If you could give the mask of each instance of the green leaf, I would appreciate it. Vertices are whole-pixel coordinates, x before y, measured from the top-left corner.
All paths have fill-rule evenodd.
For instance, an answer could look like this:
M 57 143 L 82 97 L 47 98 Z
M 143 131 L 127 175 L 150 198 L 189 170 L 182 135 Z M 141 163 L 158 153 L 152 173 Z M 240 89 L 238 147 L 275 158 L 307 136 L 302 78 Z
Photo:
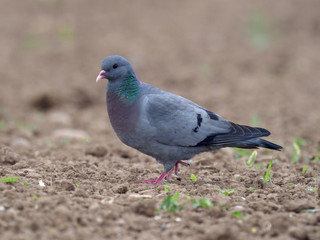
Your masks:
M 168 193 L 169 193 L 169 188 L 167 187 L 165 187 L 165 192 Z
M 216 190 L 217 190 L 221 193 L 225 195 L 230 195 L 230 194 L 235 192 L 235 190 L 234 189 L 226 190 L 216 188 Z
M 0 123 L 0 130 L 4 125 L 4 121 L 3 119 Z
M 197 179 L 195 175 L 193 174 L 191 174 L 190 177 L 191 180 L 196 181 L 197 181 Z
M 319 156 L 315 156 L 317 157 L 314 157 L 313 162 L 316 163 L 319 161 Z
M 296 138 L 294 144 L 295 142 L 298 146 L 299 147 L 305 146 L 307 144 L 305 140 L 301 138 Z
M 232 215 L 239 219 L 242 219 L 243 217 L 243 216 L 242 212 L 236 211 L 234 211 L 230 213 L 232 214 Z
M 304 166 L 302 170 L 302 173 L 305 174 L 305 172 L 310 168 L 308 166 Z
M 295 141 L 292 145 L 294 152 L 293 152 L 291 157 L 291 161 L 294 162 L 294 163 L 299 161 L 301 155 L 301 151 L 299 146 Z
M 320 210 L 320 209 L 304 209 L 299 212 L 304 213 L 310 213 L 319 212 Z
M 226 206 L 219 202 L 218 205 L 222 211 L 226 211 L 227 210 L 227 206 Z
M 319 192 L 314 188 L 310 187 L 307 187 L 307 190 L 311 191 L 315 193 Z
M 212 202 L 209 199 L 202 197 L 198 200 L 200 201 L 193 200 L 195 199 L 191 200 L 194 207 L 203 207 L 208 209 L 213 206 Z
M 38 196 L 33 194 L 32 196 L 34 198 L 32 199 L 39 200 L 39 197 Z
M 181 211 L 183 209 L 183 205 L 178 204 L 179 194 L 179 192 L 177 192 L 173 195 L 170 195 L 170 194 L 164 199 L 158 210 L 164 210 L 170 212 L 175 212 L 177 210 Z
M 250 191 L 253 192 L 254 192 L 254 188 L 253 187 L 249 187 Z
M 270 173 L 273 160 L 273 158 L 271 158 L 271 159 L 268 166 L 267 170 L 264 174 L 263 179 L 265 183 L 267 182 L 271 182 L 271 173 Z
M 4 177 L 0 179 L 0 182 L 11 183 L 17 183 L 18 181 L 18 177 Z

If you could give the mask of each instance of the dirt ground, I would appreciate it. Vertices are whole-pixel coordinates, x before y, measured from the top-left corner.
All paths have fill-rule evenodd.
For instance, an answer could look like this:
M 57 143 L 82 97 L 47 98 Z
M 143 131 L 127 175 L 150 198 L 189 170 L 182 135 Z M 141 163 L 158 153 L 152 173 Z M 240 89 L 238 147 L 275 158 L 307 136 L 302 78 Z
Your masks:
M 20 1 L 2 0 L 0 12 L 0 177 L 18 177 L 17 183 L 0 182 L 0 239 L 222 239 L 320 239 L 320 175 L 320 160 L 316 161 L 320 146 L 320 111 L 319 106 L 320 80 L 320 1 L 257 1 L 253 0 L 235 1 L 140 1 L 30 0 Z M 178 176 L 174 176 L 169 184 L 156 186 L 140 183 L 139 179 L 157 178 L 163 167 L 153 159 L 126 146 L 119 141 L 109 123 L 105 102 L 105 82 L 95 83 L 102 58 L 115 54 L 121 55 L 130 60 L 140 80 L 188 98 L 234 122 L 250 125 L 259 118 L 259 125 L 273 132 L 268 139 L 284 146 L 282 152 L 267 152 L 259 149 L 255 165 L 251 169 L 246 163 L 248 156 L 236 159 L 234 150 L 228 149 L 196 156 L 189 167 L 181 167 Z M 175 212 L 157 211 L 166 195 L 180 192 L 178 201 L 184 208 Z M 295 164 L 291 160 L 294 151 L 292 144 L 296 138 L 303 138 L 306 143 L 301 149 L 301 157 Z M 209 199 L 213 204 L 212 208 L 194 207 L 189 198 L 200 200 L 200 196 Z M 263 177 L 271 157 L 275 158 L 271 169 L 272 181 L 264 183 Z M 222 194 L 217 189 L 236 190 L 229 195 Z M 190 179 L 191 173 L 197 177 L 197 182 Z

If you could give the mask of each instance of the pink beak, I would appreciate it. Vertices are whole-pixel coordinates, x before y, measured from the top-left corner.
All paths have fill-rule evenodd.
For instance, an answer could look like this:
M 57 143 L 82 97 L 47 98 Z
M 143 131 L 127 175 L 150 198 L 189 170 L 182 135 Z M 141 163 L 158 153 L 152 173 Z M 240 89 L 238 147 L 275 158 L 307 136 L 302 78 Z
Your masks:
M 102 70 L 99 74 L 96 79 L 96 82 L 100 81 L 102 79 L 106 77 L 104 76 L 108 73 L 106 71 Z

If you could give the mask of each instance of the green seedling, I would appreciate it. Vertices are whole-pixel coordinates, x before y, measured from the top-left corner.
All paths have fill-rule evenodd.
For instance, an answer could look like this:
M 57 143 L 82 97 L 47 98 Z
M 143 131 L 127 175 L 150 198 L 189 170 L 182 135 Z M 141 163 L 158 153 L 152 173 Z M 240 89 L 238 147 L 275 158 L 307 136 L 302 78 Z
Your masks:
M 243 215 L 242 212 L 236 211 L 232 211 L 231 214 L 237 218 L 239 219 L 243 219 Z
M 4 125 L 4 121 L 3 119 L 0 123 L 0 130 Z
M 305 140 L 301 138 L 296 138 L 295 141 L 296 144 L 301 148 L 301 147 L 306 145 L 307 144 L 306 140 Z
M 170 194 L 164 199 L 158 210 L 164 210 L 170 212 L 174 212 L 178 210 L 181 211 L 183 209 L 183 205 L 178 204 L 179 194 L 179 192 L 177 192 L 173 195 L 170 195 Z
M 52 148 L 56 148 L 56 146 L 50 139 L 46 138 L 45 141 L 45 145 L 46 143 L 47 147 Z
M 257 156 L 257 152 L 255 149 L 251 154 L 247 162 L 248 166 L 251 168 L 252 168 L 254 163 Z
M 233 148 L 233 149 L 235 152 L 235 157 L 237 158 L 241 158 L 246 156 L 250 156 L 251 155 L 251 151 L 249 151 L 245 149 L 237 148 Z
M 234 189 L 226 190 L 216 188 L 216 190 L 217 190 L 221 193 L 225 195 L 230 195 L 230 194 L 235 192 L 235 190 Z
M 291 157 L 291 161 L 295 163 L 296 162 L 298 162 L 301 156 L 301 147 L 306 145 L 306 141 L 304 139 L 298 138 L 293 142 L 292 146 L 294 151 L 295 152 L 293 152 Z
M 252 114 L 251 119 L 251 125 L 255 127 L 259 126 L 259 121 L 260 123 L 259 116 L 256 114 Z
M 227 206 L 226 206 L 219 202 L 218 205 L 222 211 L 226 211 L 227 210 Z
M 165 192 L 168 193 L 169 193 L 169 188 L 167 187 L 165 187 Z
M 305 174 L 308 169 L 309 171 L 309 167 L 308 166 L 304 166 L 302 170 L 302 173 Z
M 294 149 L 294 153 L 292 153 L 291 159 L 292 163 L 293 161 L 294 163 L 299 161 L 301 155 L 301 151 L 299 146 L 294 142 L 292 145 L 293 149 Z
M 11 183 L 17 183 L 18 181 L 18 177 L 4 177 L 0 179 L 0 182 Z
M 79 188 L 80 186 L 80 184 L 76 184 L 76 187 Z
M 250 191 L 253 192 L 254 192 L 254 188 L 253 187 L 249 187 Z
M 291 183 L 286 184 L 291 187 L 292 186 L 294 185 Z
M 194 199 L 191 200 L 193 206 L 196 207 L 203 207 L 208 209 L 213 206 L 212 202 L 209 199 L 202 197 L 198 200 L 200 201 L 197 201 Z
M 193 174 L 191 174 L 190 177 L 191 180 L 196 181 L 197 181 L 197 179 L 195 175 Z
M 39 200 L 39 197 L 38 196 L 33 194 L 32 196 L 34 198 L 32 199 Z
M 315 156 L 313 159 L 313 162 L 316 163 L 319 161 L 320 157 L 320 149 L 319 147 L 316 154 L 319 156 Z
M 307 191 L 308 190 L 312 192 L 317 193 L 318 192 L 317 189 L 311 187 L 307 187 Z
M 28 186 L 30 184 L 26 182 L 23 182 L 24 187 L 25 186 Z
M 310 213 L 319 212 L 320 211 L 319 207 L 318 209 L 306 209 L 299 211 L 302 213 Z
M 265 183 L 267 182 L 271 182 L 271 176 L 272 176 L 270 171 L 271 169 L 272 164 L 273 160 L 273 159 L 272 157 L 267 168 L 267 170 L 264 174 L 263 179 Z

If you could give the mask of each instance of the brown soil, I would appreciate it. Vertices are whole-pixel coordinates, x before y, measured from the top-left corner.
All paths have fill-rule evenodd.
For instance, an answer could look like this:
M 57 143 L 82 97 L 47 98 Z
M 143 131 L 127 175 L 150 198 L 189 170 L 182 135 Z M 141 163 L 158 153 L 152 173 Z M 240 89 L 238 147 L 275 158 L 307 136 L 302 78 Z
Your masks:
M 38 0 L 14 1 L 6 0 L 1 3 L 0 72 L 0 146 L 0 177 L 19 177 L 18 183 L 0 183 L 0 239 L 279 239 L 320 239 L 320 212 L 300 212 L 305 209 L 319 209 L 319 181 L 320 161 L 314 162 L 320 142 L 320 113 L 319 109 L 320 75 L 320 1 L 315 1 L 189 1 L 83 1 Z M 259 125 L 268 129 L 273 133 L 269 139 L 284 146 L 284 151 L 268 153 L 259 151 L 255 167 L 250 169 L 246 164 L 247 157 L 236 159 L 231 148 L 196 156 L 189 167 L 181 167 L 178 177 L 174 177 L 169 185 L 153 186 L 138 182 L 142 178 L 157 178 L 163 168 L 153 159 L 127 147 L 119 141 L 111 128 L 106 112 L 104 83 L 95 84 L 95 79 L 100 69 L 100 62 L 104 57 L 115 54 L 123 55 L 131 61 L 140 80 L 186 97 L 234 122 L 250 124 L 252 114 L 259 115 Z M 170 193 L 180 192 L 179 203 L 184 204 L 184 209 L 177 212 L 155 211 L 166 196 L 165 186 L 170 189 Z M 302 148 L 302 155 L 298 163 L 291 163 L 292 143 L 298 137 L 307 140 L 307 145 Z M 209 209 L 193 207 L 187 196 L 198 199 L 202 196 L 211 200 L 214 206 Z M 272 182 L 264 183 L 262 178 L 271 156 L 276 157 L 271 169 Z M 216 189 L 235 189 L 234 193 L 225 196 Z M 242 212 L 244 218 L 238 219 L 232 215 L 233 210 Z M 196 182 L 189 179 L 192 173 L 198 177 Z M 302 174 L 303 166 L 310 168 Z M 255 168 L 261 163 L 261 169 Z

